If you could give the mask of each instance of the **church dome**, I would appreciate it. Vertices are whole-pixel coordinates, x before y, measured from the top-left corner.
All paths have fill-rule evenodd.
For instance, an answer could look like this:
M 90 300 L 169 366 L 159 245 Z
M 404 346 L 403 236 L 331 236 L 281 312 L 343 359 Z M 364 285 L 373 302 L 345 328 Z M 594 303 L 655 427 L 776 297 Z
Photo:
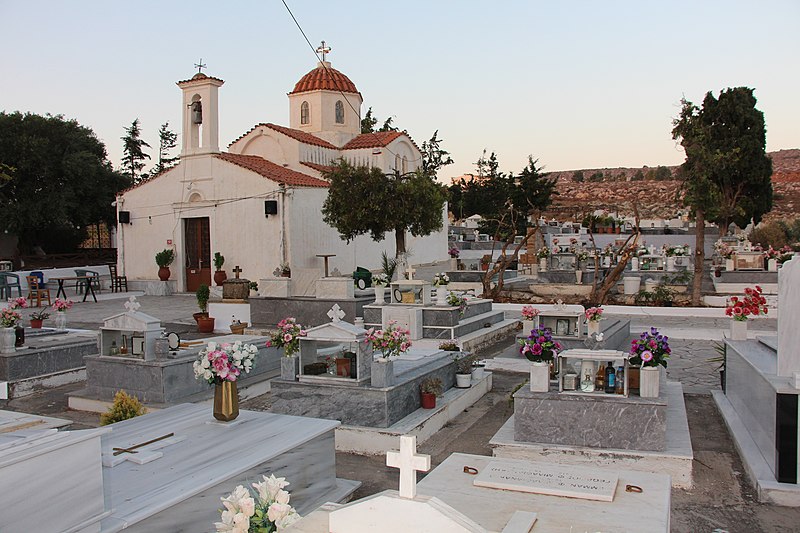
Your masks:
M 320 90 L 328 90 L 345 92 L 350 93 L 359 93 L 354 83 L 344 74 L 337 70 L 330 67 L 330 63 L 326 62 L 325 64 L 321 63 L 317 67 L 306 74 L 297 82 L 291 94 Z

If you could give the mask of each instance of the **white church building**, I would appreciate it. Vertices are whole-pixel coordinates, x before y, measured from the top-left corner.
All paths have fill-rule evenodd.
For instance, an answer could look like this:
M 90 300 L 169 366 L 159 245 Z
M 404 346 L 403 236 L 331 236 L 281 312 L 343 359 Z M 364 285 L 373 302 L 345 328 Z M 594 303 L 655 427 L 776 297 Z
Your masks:
M 360 265 L 375 270 L 384 251 L 391 257 L 395 250 L 393 233 L 387 233 L 385 241 L 375 242 L 365 235 L 348 244 L 322 220 L 321 208 L 329 190 L 321 172 L 341 157 L 353 164 L 380 168 L 385 172 L 411 172 L 421 165 L 421 151 L 404 131 L 360 133 L 362 96 L 348 76 L 334 69 L 324 57 L 317 67 L 303 76 L 289 94 L 290 127 L 260 122 L 229 144 L 227 152 L 219 149 L 218 97 L 223 80 L 200 73 L 177 83 L 182 92 L 182 148 L 178 165 L 120 193 L 117 198 L 118 223 L 118 270 L 132 282 L 157 279 L 156 253 L 165 248 L 174 248 L 176 258 L 170 270 L 178 291 L 194 291 L 202 282 L 211 285 L 214 252 L 220 252 L 226 259 L 224 268 L 230 273 L 235 265 L 242 267 L 242 276 L 252 280 L 269 277 L 282 262 L 294 269 L 323 269 L 323 259 L 317 255 L 334 254 L 329 260 L 330 268 L 347 275 Z M 407 248 L 412 252 L 411 263 L 420 264 L 446 259 L 447 247 L 446 223 L 441 230 L 426 237 L 407 236 Z M 352 202 L 360 202 L 360 191 L 354 190 Z

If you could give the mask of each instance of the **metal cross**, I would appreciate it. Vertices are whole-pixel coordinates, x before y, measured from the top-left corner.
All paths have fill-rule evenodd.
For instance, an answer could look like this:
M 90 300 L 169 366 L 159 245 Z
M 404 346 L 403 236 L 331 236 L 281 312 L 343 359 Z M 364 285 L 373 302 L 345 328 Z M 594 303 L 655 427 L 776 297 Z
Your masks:
M 242 270 L 239 265 L 236 265 L 232 271 L 234 272 L 236 280 L 237 278 L 238 280 L 240 276 L 239 276 L 242 271 Z
M 417 271 L 411 266 L 410 262 L 406 269 L 406 274 L 409 281 L 414 279 L 413 278 L 413 274 Z
M 321 54 L 322 60 L 323 61 L 327 60 L 326 59 L 326 55 L 331 52 L 332 49 L 328 46 L 326 46 L 325 40 L 321 41 L 321 45 L 316 49 L 316 52 Z
M 346 314 L 340 307 L 338 304 L 334 304 L 330 310 L 328 311 L 327 315 L 333 322 L 337 322 L 341 320 Z
M 429 454 L 416 454 L 416 436 L 401 436 L 400 448 L 400 452 L 388 451 L 386 457 L 386 465 L 390 467 L 398 468 L 400 472 L 399 494 L 401 498 L 413 499 L 416 495 L 416 471 L 427 472 L 431 466 L 431 458 Z
M 136 300 L 136 296 L 130 296 L 128 300 L 124 305 L 128 312 L 134 312 L 138 310 L 141 306 Z
M 202 58 L 200 58 L 200 60 L 198 64 L 194 64 L 194 68 L 198 68 L 198 73 L 202 73 L 202 69 L 205 68 L 207 68 L 207 65 L 202 62 Z

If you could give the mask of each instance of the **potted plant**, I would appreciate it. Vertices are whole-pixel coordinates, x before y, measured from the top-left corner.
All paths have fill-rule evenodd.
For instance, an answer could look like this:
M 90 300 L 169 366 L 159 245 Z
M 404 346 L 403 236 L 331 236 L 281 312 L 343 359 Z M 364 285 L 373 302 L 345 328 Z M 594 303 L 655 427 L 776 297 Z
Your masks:
M 552 337 L 552 331 L 548 328 L 536 328 L 531 331 L 529 336 L 519 341 L 520 347 L 519 352 L 532 362 L 530 373 L 530 386 L 532 392 L 548 392 L 550 381 L 550 366 L 553 362 L 556 355 L 562 350 L 562 346 L 558 341 L 554 341 Z
M 17 346 L 20 346 L 18 334 L 18 324 L 22 318 L 21 314 L 16 310 L 27 306 L 25 298 L 21 297 L 20 298 L 9 300 L 8 305 L 0 311 L 0 353 L 14 353 Z
M 222 286 L 222 284 L 227 278 L 227 274 L 222 268 L 225 261 L 225 257 L 218 252 L 215 252 L 213 259 L 213 263 L 215 268 L 215 272 L 213 278 L 214 283 L 218 286 Z
M 472 375 L 472 364 L 475 357 L 471 354 L 463 352 L 459 352 L 454 356 L 454 360 L 456 367 L 456 388 L 470 388 Z
M 171 273 L 169 267 L 173 263 L 175 256 L 173 249 L 165 249 L 155 254 L 155 260 L 159 268 L 158 272 L 158 276 L 161 281 L 167 281 L 169 278 Z
M 30 318 L 30 324 L 32 329 L 41 329 L 44 321 L 50 317 L 50 313 L 45 310 L 38 311 L 38 310 L 31 313 Z
M 657 398 L 659 394 L 660 366 L 667 367 L 667 360 L 671 352 L 668 341 L 668 337 L 659 333 L 655 327 L 651 327 L 649 331 L 641 333 L 640 338 L 631 341 L 629 364 L 641 367 L 639 388 L 641 397 Z
M 199 332 L 204 333 L 211 333 L 214 329 L 214 318 L 209 316 L 207 310 L 208 303 L 210 296 L 210 290 L 207 284 L 201 284 L 196 291 L 196 298 L 200 312 L 193 315 L 197 323 Z
M 436 398 L 442 396 L 442 391 L 443 385 L 440 378 L 429 377 L 423 380 L 420 385 L 421 405 L 423 409 L 432 409 L 436 407 Z
M 291 270 L 289 264 L 285 262 L 283 262 L 279 265 L 278 269 L 280 270 L 281 277 L 291 277 Z
M 250 281 L 249 284 L 250 296 L 258 296 L 258 283 L 255 281 Z

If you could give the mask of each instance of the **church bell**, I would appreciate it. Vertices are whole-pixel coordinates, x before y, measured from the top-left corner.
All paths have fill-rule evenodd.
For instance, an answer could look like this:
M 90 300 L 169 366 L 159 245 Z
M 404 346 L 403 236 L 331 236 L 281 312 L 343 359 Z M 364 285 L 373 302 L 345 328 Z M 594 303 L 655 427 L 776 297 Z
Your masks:
M 202 124 L 202 105 L 200 101 L 196 101 L 191 104 L 192 108 L 192 124 Z

